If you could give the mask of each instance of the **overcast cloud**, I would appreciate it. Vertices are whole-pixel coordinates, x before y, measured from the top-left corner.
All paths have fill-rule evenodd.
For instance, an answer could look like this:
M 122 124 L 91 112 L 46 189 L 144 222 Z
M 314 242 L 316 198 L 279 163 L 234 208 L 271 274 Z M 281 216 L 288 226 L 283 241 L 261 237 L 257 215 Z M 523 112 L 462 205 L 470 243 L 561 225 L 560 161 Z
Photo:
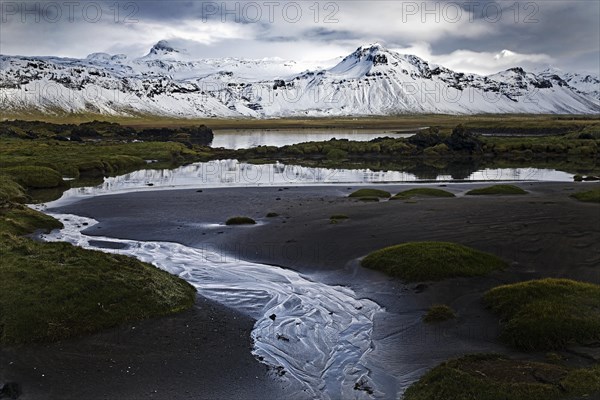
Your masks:
M 51 55 L 81 58 L 93 52 L 124 53 L 131 57 L 143 56 L 157 40 L 165 39 L 187 50 L 193 58 L 234 57 L 256 58 L 275 57 L 297 60 L 328 60 L 346 55 L 362 45 L 378 42 L 391 49 L 412 54 L 459 71 L 489 74 L 515 66 L 532 68 L 550 65 L 567 70 L 600 73 L 600 0 L 539 1 L 496 1 L 492 0 L 442 1 L 235 1 L 111 1 L 72 1 L 68 2 L 0 1 L 0 53 L 11 55 Z

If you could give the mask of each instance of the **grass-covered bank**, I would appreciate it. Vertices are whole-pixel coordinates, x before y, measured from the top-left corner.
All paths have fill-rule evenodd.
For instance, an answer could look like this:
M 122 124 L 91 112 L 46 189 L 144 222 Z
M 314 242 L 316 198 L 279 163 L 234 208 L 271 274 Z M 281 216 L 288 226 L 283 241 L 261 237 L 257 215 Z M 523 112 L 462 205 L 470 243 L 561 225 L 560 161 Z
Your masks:
M 574 368 L 552 363 L 515 360 L 499 355 L 468 355 L 459 359 L 447 361 L 434 368 L 408 389 L 404 395 L 405 400 L 544 400 L 593 399 L 600 395 L 600 365 L 584 368 Z
M 41 243 L 4 233 L 0 237 L 3 255 L 0 262 L 0 344 L 14 344 L 38 341 L 53 341 L 93 332 L 129 321 L 178 312 L 191 307 L 195 298 L 195 289 L 184 281 L 152 266 L 129 257 L 82 249 L 65 243 Z
M 195 289 L 184 281 L 157 268 L 129 257 L 106 254 L 98 251 L 85 250 L 65 243 L 41 243 L 20 236 L 39 230 L 49 230 L 61 228 L 62 224 L 54 218 L 33 210 L 16 201 L 27 199 L 23 188 L 4 176 L 0 200 L 0 247 L 2 254 L 0 260 L 0 344 L 15 344 L 36 341 L 53 341 L 96 331 L 129 321 L 181 311 L 192 306 L 195 298 Z
M 61 177 L 75 179 L 74 184 L 77 185 L 77 179 L 86 180 L 94 179 L 101 182 L 103 177 L 126 173 L 147 167 L 168 166 L 180 165 L 197 159 L 198 153 L 178 143 L 166 142 L 122 143 L 112 142 L 88 143 L 84 144 L 75 142 L 50 140 L 26 140 L 10 138 L 2 138 L 2 147 L 0 151 L 0 176 L 9 177 L 27 189 L 35 189 L 59 187 L 67 187 L 67 183 Z M 146 160 L 156 160 L 155 164 L 148 164 Z
M 4 118 L 32 121 L 44 121 L 57 124 L 78 124 L 95 121 L 109 122 L 137 128 L 156 127 L 164 127 L 175 128 L 202 125 L 207 125 L 214 129 L 301 129 L 305 128 L 334 129 L 344 128 L 361 129 L 406 129 L 427 126 L 438 126 L 442 128 L 451 128 L 459 124 L 479 130 L 484 129 L 492 129 L 496 132 L 513 132 L 517 129 L 525 129 L 530 133 L 557 133 L 581 129 L 600 122 L 600 117 L 589 115 L 493 114 L 471 115 L 413 114 L 361 117 L 349 116 L 345 117 L 297 118 L 256 119 L 252 118 L 178 118 L 140 114 L 128 116 L 105 115 L 94 113 L 63 113 L 51 114 L 39 112 L 28 112 L 30 113 L 4 114 Z
M 182 143 L 189 147 L 195 145 L 209 145 L 214 136 L 212 130 L 205 125 L 191 125 L 173 128 L 169 127 L 158 127 L 135 128 L 114 123 L 95 120 L 78 124 L 62 122 L 58 124 L 39 121 L 31 121 L 15 120 L 13 121 L 5 121 L 0 124 L 0 136 L 18 138 L 31 140 L 36 139 L 53 139 L 61 141 L 69 141 L 78 142 L 103 140 L 124 141 L 138 140 L 164 142 L 168 141 Z
M 192 306 L 195 298 L 195 289 L 184 281 L 153 266 L 125 256 L 112 255 L 96 251 L 86 250 L 64 243 L 41 243 L 19 236 L 38 230 L 60 229 L 63 225 L 55 219 L 21 205 L 5 206 L 0 211 L 0 247 L 2 254 L 0 260 L 0 344 L 14 344 L 35 341 L 53 341 L 92 332 L 128 321 L 163 315 L 184 310 Z

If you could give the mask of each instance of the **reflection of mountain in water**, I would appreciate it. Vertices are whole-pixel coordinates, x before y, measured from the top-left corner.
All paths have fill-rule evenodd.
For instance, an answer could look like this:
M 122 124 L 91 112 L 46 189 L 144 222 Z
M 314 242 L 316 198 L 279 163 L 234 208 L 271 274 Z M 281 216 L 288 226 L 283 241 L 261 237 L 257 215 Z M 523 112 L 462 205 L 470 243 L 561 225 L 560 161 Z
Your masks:
M 415 175 L 418 180 L 437 180 L 441 177 L 448 177 L 452 180 L 467 180 L 475 172 L 482 169 L 481 162 L 477 160 L 470 160 L 452 160 L 447 162 L 442 161 L 427 163 L 429 162 L 422 162 L 406 168 L 405 171 Z
M 479 181 L 514 180 L 570 181 L 573 175 L 552 169 L 522 168 L 488 168 L 476 161 L 471 160 L 447 162 L 436 165 L 421 163 L 407 164 L 396 169 L 387 169 L 385 165 L 378 164 L 376 168 L 325 168 L 274 163 L 270 164 L 250 164 L 233 160 L 220 160 L 193 164 L 173 169 L 141 170 L 121 176 L 106 178 L 96 186 L 73 188 L 66 191 L 61 198 L 60 203 L 76 198 L 106 194 L 145 190 L 184 188 L 249 187 L 293 185 L 358 184 L 399 183 L 432 180 L 442 181 L 465 180 Z

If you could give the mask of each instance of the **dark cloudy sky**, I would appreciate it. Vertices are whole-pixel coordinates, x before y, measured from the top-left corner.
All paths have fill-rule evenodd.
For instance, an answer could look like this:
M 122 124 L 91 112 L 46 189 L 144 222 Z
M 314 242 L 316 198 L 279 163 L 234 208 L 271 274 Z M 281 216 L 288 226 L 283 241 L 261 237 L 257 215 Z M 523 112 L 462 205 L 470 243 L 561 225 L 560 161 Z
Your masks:
M 55 1 L 2 1 L 0 5 L 0 53 L 12 55 L 51 55 L 81 57 L 93 52 L 124 53 L 132 57 L 143 56 L 153 44 L 162 39 L 185 49 L 195 58 L 234 57 L 258 58 L 273 57 L 298 60 L 325 60 L 345 55 L 361 45 L 378 42 L 392 49 L 413 54 L 457 70 L 481 73 L 492 73 L 517 65 L 528 68 L 550 65 L 567 70 L 598 73 L 600 68 L 600 0 L 532 1 L 469 0 L 463 1 L 240 1 Z

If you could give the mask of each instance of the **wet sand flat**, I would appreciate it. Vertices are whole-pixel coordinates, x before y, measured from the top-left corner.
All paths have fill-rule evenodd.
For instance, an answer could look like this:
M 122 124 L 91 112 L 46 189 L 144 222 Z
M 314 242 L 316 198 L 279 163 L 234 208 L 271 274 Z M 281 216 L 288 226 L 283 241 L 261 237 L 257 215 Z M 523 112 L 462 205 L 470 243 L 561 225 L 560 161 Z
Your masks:
M 542 276 L 563 276 L 596 282 L 600 280 L 599 264 L 600 210 L 596 204 L 582 203 L 569 197 L 574 191 L 594 188 L 593 184 L 559 183 L 518 183 L 530 194 L 519 196 L 464 196 L 468 190 L 490 184 L 472 184 L 426 185 L 455 193 L 458 198 L 422 198 L 374 203 L 365 203 L 345 197 L 357 186 L 245 188 L 163 191 L 97 197 L 57 209 L 61 211 L 94 218 L 101 223 L 86 230 L 86 234 L 141 240 L 162 240 L 218 250 L 225 257 L 238 257 L 245 260 L 278 265 L 304 272 L 342 269 L 351 261 L 379 248 L 408 241 L 431 240 L 456 242 L 493 253 L 515 265 L 515 271 Z M 226 219 L 237 215 L 250 216 L 260 223 L 252 227 L 237 227 L 223 226 Z M 380 188 L 394 193 L 421 185 L 381 185 Z M 329 218 L 333 214 L 347 215 L 350 219 L 331 225 Z M 278 213 L 279 217 L 265 218 L 268 212 Z

